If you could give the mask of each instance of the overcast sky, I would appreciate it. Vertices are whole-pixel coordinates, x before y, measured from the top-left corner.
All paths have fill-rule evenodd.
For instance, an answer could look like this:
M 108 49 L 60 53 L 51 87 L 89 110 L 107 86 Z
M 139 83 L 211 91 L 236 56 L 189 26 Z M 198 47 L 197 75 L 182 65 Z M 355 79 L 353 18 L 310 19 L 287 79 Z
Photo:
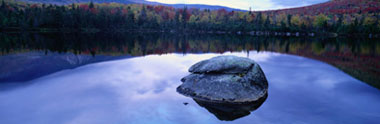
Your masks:
M 232 8 L 236 8 L 246 10 L 248 10 L 250 6 L 251 8 L 252 6 L 252 10 L 268 10 L 286 8 L 297 7 L 320 3 L 328 1 L 329 0 L 148 0 L 146 1 L 151 1 L 164 3 L 171 4 L 179 4 L 177 3 L 186 4 L 198 4 L 217 5 L 224 6 Z

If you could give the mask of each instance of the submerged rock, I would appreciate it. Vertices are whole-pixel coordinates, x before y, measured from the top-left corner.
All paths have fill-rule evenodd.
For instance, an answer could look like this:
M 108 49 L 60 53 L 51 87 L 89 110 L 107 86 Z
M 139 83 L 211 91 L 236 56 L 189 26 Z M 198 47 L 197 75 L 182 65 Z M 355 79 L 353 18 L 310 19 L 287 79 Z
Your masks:
M 186 96 L 189 96 L 198 101 L 212 102 L 217 103 L 245 103 L 254 102 L 265 96 L 267 94 L 268 84 L 265 76 L 259 65 L 251 59 L 241 57 L 231 56 L 218 56 L 220 57 L 215 57 L 208 60 L 205 60 L 195 64 L 189 70 L 192 74 L 188 75 L 180 80 L 184 83 L 177 88 L 177 92 L 178 92 Z

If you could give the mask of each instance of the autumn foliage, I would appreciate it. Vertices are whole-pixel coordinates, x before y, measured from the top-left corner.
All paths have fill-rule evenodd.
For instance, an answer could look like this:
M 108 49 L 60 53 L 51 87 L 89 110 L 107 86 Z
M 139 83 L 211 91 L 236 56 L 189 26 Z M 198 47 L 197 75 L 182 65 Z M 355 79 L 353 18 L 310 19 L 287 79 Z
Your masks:
M 141 31 L 169 32 L 178 31 L 206 33 L 214 32 L 225 33 L 233 33 L 240 32 L 244 33 L 271 32 L 301 32 L 305 33 L 312 32 L 333 32 L 341 34 L 364 34 L 362 33 L 375 34 L 380 33 L 380 2 L 376 0 L 333 0 L 331 1 L 315 5 L 296 8 L 266 11 L 228 11 L 224 9 L 214 10 L 190 8 L 175 8 L 166 6 L 156 5 L 129 4 L 107 3 L 98 4 L 90 3 L 74 4 L 62 6 L 55 5 L 16 3 L 10 3 L 2 2 L 0 6 L 0 29 L 4 31 L 11 30 L 64 31 L 126 31 L 130 32 Z

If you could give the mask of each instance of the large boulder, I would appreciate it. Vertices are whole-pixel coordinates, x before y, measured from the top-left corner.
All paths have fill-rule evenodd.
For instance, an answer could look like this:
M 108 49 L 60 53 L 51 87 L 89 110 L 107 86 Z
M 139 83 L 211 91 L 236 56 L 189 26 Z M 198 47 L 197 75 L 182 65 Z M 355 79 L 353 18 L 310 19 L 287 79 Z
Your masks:
M 184 83 L 177 88 L 177 92 L 178 92 L 186 96 L 192 97 L 194 99 L 200 101 L 212 102 L 217 103 L 243 103 L 254 102 L 265 96 L 267 93 L 268 85 L 267 80 L 263 72 L 258 64 L 252 60 L 248 58 L 239 57 L 233 56 L 220 56 L 199 62 L 192 66 L 188 71 L 192 73 L 180 80 Z

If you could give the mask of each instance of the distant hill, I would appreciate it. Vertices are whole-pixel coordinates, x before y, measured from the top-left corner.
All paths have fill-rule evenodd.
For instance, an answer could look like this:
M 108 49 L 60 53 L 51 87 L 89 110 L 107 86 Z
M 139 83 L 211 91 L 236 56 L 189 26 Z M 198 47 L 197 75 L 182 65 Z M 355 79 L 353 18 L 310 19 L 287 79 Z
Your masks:
M 98 3 L 102 3 L 111 2 L 127 4 L 137 3 L 139 1 L 137 0 L 21 0 L 21 1 L 37 3 L 55 4 L 61 5 L 65 4 L 78 3 L 85 3 L 93 1 L 93 2 Z
M 60 5 L 76 3 L 87 3 L 93 1 L 91 2 L 98 3 L 110 3 L 115 2 L 113 3 L 130 4 L 140 4 L 155 5 L 159 5 L 170 6 L 176 8 L 183 8 L 186 6 L 189 8 L 209 9 L 212 10 L 222 9 L 222 8 L 228 11 L 246 11 L 244 10 L 236 9 L 223 6 L 206 5 L 200 4 L 166 4 L 155 2 L 151 2 L 143 0 L 20 0 L 22 1 L 36 3 L 55 4 Z
M 358 13 L 363 12 L 380 11 L 380 4 L 379 0 L 331 0 L 324 3 L 316 4 L 308 6 L 293 8 L 264 11 L 260 12 L 271 13 L 284 12 L 288 14 L 297 14 L 314 15 L 322 13 L 325 14 L 339 14 Z M 36 3 L 57 4 L 59 5 L 75 3 L 87 3 L 92 1 L 95 3 L 112 3 L 110 2 L 125 4 L 140 4 L 155 5 L 159 5 L 170 6 L 176 8 L 182 8 L 186 6 L 190 8 L 208 9 L 213 10 L 224 9 L 228 11 L 247 11 L 223 6 L 206 5 L 200 4 L 165 4 L 156 2 L 152 2 L 143 0 L 19 0 L 22 1 Z
M 164 4 L 162 5 L 171 6 L 175 8 L 184 8 L 186 6 L 189 8 L 198 8 L 202 10 L 202 9 L 206 9 L 215 10 L 222 9 L 222 8 L 228 11 L 247 11 L 245 10 L 237 9 L 221 6 L 214 6 L 210 5 L 196 4 Z
M 339 14 L 366 13 L 376 12 L 380 11 L 380 1 L 378 0 L 332 0 L 327 2 L 313 5 L 295 8 L 283 9 L 267 11 L 262 11 L 262 12 L 267 13 L 271 13 L 273 14 L 280 13 L 293 14 L 291 15 L 297 14 L 308 15 L 329 14 Z

